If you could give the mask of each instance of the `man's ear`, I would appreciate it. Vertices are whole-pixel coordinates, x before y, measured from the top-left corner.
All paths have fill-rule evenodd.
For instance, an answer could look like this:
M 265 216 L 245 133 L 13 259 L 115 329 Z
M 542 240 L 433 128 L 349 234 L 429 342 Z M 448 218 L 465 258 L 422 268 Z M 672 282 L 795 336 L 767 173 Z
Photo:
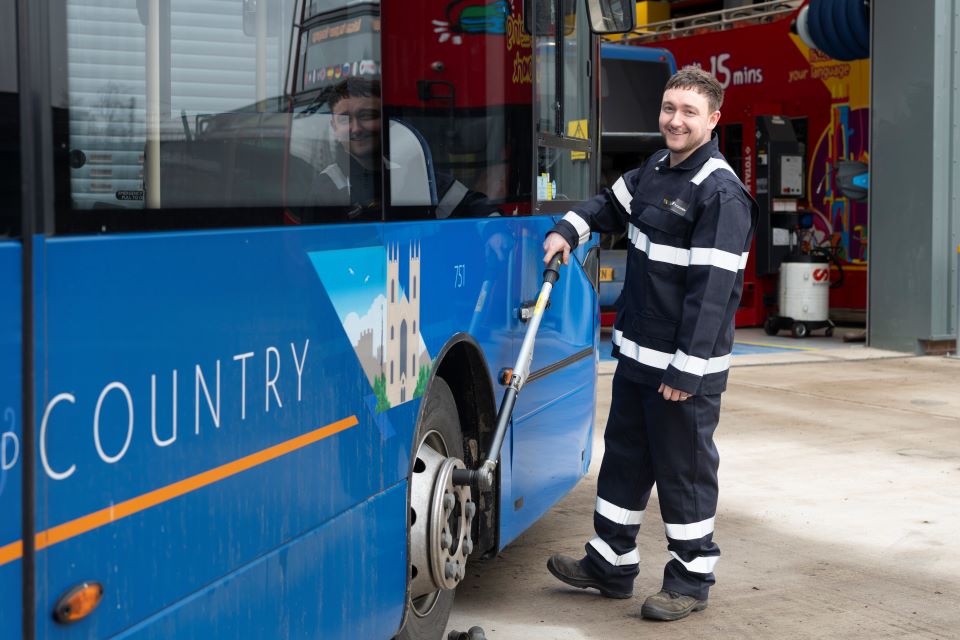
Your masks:
M 708 130 L 713 130 L 717 124 L 721 116 L 721 113 L 718 109 L 709 115 L 707 125 Z

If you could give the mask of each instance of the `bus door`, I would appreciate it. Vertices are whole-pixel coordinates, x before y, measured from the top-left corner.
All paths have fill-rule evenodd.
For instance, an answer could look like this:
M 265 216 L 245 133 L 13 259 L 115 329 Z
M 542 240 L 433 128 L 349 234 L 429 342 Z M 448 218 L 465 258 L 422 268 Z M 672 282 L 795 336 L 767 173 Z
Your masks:
M 568 267 L 563 267 L 537 337 L 529 381 L 521 393 L 513 416 L 512 459 L 524 461 L 512 467 L 510 497 L 503 496 L 503 543 L 510 540 L 552 506 L 584 472 L 589 463 L 596 367 L 594 348 L 597 340 L 596 299 L 596 253 L 593 240 L 580 244 Z M 595 49 L 583 2 L 544 0 L 529 3 L 528 15 L 536 26 L 534 34 L 534 106 L 537 146 L 535 186 L 536 214 L 522 237 L 521 315 L 531 310 L 542 282 L 544 237 L 552 226 L 570 207 L 593 196 L 596 184 L 596 114 L 594 82 Z M 518 318 L 518 332 L 523 333 L 525 322 Z
M 22 453 L 23 449 L 21 399 L 22 252 L 20 243 L 21 215 L 20 136 L 15 2 L 4 0 L 0 2 L 0 168 L 0 302 L 0 599 L 4 604 L 0 609 L 0 628 L 17 635 L 21 627 L 21 608 L 20 603 L 22 558 L 21 533 Z

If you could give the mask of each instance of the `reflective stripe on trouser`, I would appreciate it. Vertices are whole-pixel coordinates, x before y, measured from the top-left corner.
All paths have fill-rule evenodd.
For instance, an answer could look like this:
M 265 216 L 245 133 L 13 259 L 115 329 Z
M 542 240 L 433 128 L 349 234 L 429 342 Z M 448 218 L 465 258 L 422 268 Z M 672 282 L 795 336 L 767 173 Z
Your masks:
M 639 571 L 636 538 L 652 487 L 656 483 L 660 509 L 666 532 L 670 558 L 664 569 L 663 588 L 704 599 L 715 580 L 712 570 L 721 552 L 712 539 L 717 500 L 717 473 L 719 457 L 712 438 L 719 418 L 720 395 L 694 396 L 683 402 L 667 401 L 653 388 L 633 382 L 615 374 L 610 412 L 604 437 L 605 450 L 599 474 L 594 524 L 597 537 L 586 544 L 585 566 L 613 590 L 629 593 Z

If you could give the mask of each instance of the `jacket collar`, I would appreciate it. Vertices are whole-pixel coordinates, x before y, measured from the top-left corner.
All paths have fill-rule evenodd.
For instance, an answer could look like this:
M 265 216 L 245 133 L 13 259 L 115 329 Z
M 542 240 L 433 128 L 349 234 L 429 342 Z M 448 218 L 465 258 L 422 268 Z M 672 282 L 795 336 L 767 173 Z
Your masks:
M 718 141 L 718 135 L 714 132 L 709 141 L 698 148 L 689 156 L 676 166 L 668 166 L 669 160 L 669 155 L 664 159 L 664 163 L 670 170 L 684 170 L 699 169 L 707 160 L 715 155 L 719 152 Z

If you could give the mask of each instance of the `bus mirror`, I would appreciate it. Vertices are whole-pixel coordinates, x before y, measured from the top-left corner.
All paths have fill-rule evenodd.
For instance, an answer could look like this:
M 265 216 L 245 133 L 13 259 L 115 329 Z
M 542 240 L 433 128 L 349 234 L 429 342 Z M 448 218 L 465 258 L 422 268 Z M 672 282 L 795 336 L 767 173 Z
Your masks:
M 389 157 L 386 161 L 389 179 L 390 201 L 391 206 L 411 206 L 432 207 L 438 204 L 435 179 L 429 147 L 421 135 L 406 122 L 392 118 L 389 123 Z
M 634 0 L 586 0 L 592 32 L 599 34 L 624 33 L 634 30 L 636 21 L 636 6 Z

